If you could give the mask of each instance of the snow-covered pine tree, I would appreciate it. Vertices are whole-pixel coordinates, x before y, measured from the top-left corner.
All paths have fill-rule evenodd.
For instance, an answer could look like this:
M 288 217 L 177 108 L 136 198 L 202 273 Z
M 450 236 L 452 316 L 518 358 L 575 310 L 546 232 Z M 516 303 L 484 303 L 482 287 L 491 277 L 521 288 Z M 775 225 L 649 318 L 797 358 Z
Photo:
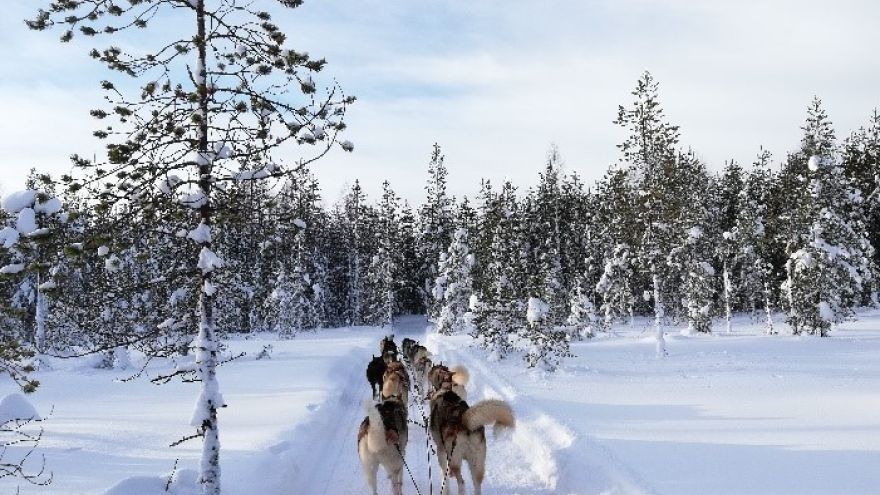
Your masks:
M 107 140 L 107 163 L 98 163 L 74 155 L 74 165 L 87 176 L 78 186 L 90 192 L 106 212 L 125 204 L 136 216 L 152 210 L 156 197 L 171 197 L 199 223 L 185 236 L 201 249 L 191 264 L 194 274 L 159 272 L 159 276 L 186 281 L 198 295 L 199 332 L 194 342 L 196 364 L 194 372 L 180 371 L 202 384 L 192 422 L 203 442 L 200 482 L 206 495 L 220 495 L 219 437 L 216 411 L 224 405 L 215 373 L 220 359 L 214 312 L 217 287 L 214 273 L 225 265 L 212 248 L 216 201 L 230 182 L 279 178 L 323 156 L 337 141 L 346 105 L 351 102 L 336 86 L 319 96 L 315 78 L 326 62 L 285 47 L 286 37 L 266 12 L 253 10 L 254 2 L 242 0 L 141 0 L 124 5 L 110 0 L 86 1 L 52 1 L 26 24 L 34 30 L 62 27 L 61 41 L 70 41 L 76 32 L 85 37 L 104 35 L 116 38 L 133 28 L 148 29 L 154 19 L 163 19 L 162 26 L 180 26 L 163 32 L 162 43 L 153 50 L 140 54 L 114 47 L 90 51 L 92 56 L 120 75 L 131 78 L 124 83 L 101 82 L 111 108 L 91 111 L 96 119 L 117 118 L 119 126 L 107 125 L 94 132 L 96 137 Z M 274 151 L 292 142 L 316 149 L 290 166 L 271 159 Z M 135 98 L 125 96 L 132 82 L 142 86 Z M 302 2 L 285 0 L 278 3 L 290 9 Z M 350 151 L 354 146 L 343 141 L 342 148 Z M 189 26 L 170 20 L 190 20 Z M 161 224 L 144 226 L 161 230 Z
M 428 180 L 425 188 L 426 192 L 426 200 L 419 210 L 418 252 L 421 262 L 423 296 L 429 317 L 437 318 L 443 302 L 432 298 L 434 283 L 438 275 L 438 265 L 441 255 L 446 252 L 451 241 L 454 229 L 453 202 L 447 195 L 447 177 L 448 173 L 444 163 L 445 158 L 439 145 L 435 143 L 432 152 L 428 167 Z
M 404 201 L 400 211 L 398 232 L 399 236 L 397 249 L 400 261 L 399 271 L 398 304 L 399 310 L 404 314 L 424 314 L 426 310 L 424 305 L 425 301 L 423 297 L 421 274 L 421 263 L 419 259 L 416 228 L 416 219 L 412 209 L 408 202 Z
M 49 297 L 58 292 L 64 263 L 65 227 L 69 215 L 63 210 L 62 201 L 55 196 L 51 178 L 47 176 L 37 176 L 32 173 L 25 190 L 13 193 L 3 198 L 2 206 L 7 215 L 7 223 L 0 232 L 1 248 L 9 250 L 10 258 L 8 263 L 0 268 L 0 275 L 15 280 L 16 289 L 7 306 L 7 316 L 18 316 L 24 325 L 22 329 L 25 333 L 19 341 L 29 343 L 39 354 L 47 351 L 49 346 L 47 322 L 49 318 Z
M 441 258 L 439 266 L 440 274 L 435 283 L 435 298 L 444 301 L 437 322 L 438 332 L 444 334 L 454 334 L 464 332 L 467 327 L 466 315 L 469 311 L 470 300 L 473 292 L 472 269 L 475 263 L 474 255 L 470 252 L 467 229 L 459 227 L 454 233 L 452 242 L 445 256 Z
M 711 331 L 711 318 L 710 313 L 715 290 L 715 272 L 710 262 L 711 258 L 710 244 L 701 226 L 693 226 L 688 231 L 683 243 L 673 248 L 670 253 L 668 259 L 670 266 L 674 267 L 681 278 L 681 292 L 688 322 L 686 334 L 696 332 L 707 333 Z
M 792 272 L 791 287 L 793 310 L 799 321 L 793 328 L 797 331 L 825 337 L 834 326 L 853 314 L 853 307 L 860 303 L 865 286 L 873 283 L 874 268 L 872 264 L 873 249 L 864 235 L 865 229 L 851 225 L 844 210 L 854 191 L 846 178 L 838 161 L 832 156 L 812 156 L 809 161 L 809 169 L 811 173 L 811 200 L 808 210 L 813 220 L 810 230 L 811 240 L 792 254 L 789 263 Z
M 569 332 L 570 338 L 576 338 L 580 340 L 593 337 L 601 326 L 600 319 L 592 299 L 590 291 L 584 289 L 584 284 L 578 284 L 572 292 L 569 303 L 570 311 L 566 322 Z
M 378 239 L 378 249 L 372 258 L 368 269 L 366 281 L 366 298 L 368 305 L 365 320 L 368 324 L 385 326 L 393 324 L 393 317 L 399 313 L 398 302 L 398 293 L 401 286 L 400 271 L 402 262 L 399 247 L 399 199 L 386 180 L 383 184 L 383 195 L 379 208 L 378 228 L 376 232 Z
M 347 314 L 345 320 L 348 325 L 363 325 L 367 308 L 367 304 L 365 291 L 366 275 L 373 256 L 373 240 L 371 234 L 371 213 L 369 208 L 366 204 L 366 198 L 357 179 L 349 191 L 344 197 L 340 206 L 341 237 L 340 241 L 344 251 L 346 272 L 343 277 L 345 281 L 344 289 L 346 294 L 344 306 L 344 310 Z
M 267 303 L 270 307 L 269 311 L 271 327 L 282 338 L 291 338 L 301 331 L 315 327 L 314 305 L 311 299 L 311 279 L 305 267 L 306 261 L 306 254 L 302 245 L 304 233 L 296 234 L 296 249 L 298 254 L 294 255 L 294 261 L 292 267 L 282 266 L 279 271 L 274 288 Z
M 562 208 L 564 208 L 561 183 L 562 179 L 561 169 L 562 159 L 556 146 L 551 146 L 544 171 L 540 175 L 538 186 L 527 196 L 524 208 L 524 220 L 526 224 L 523 228 L 526 238 L 529 261 L 527 265 L 535 268 L 528 275 L 530 279 L 529 284 L 549 308 L 545 318 L 550 325 L 562 325 L 568 313 L 567 285 L 568 277 L 563 263 L 565 256 L 563 249 L 563 221 Z
M 735 226 L 732 232 L 734 244 L 731 264 L 735 265 L 738 271 L 739 288 L 747 304 L 747 308 L 754 314 L 759 304 L 764 310 L 766 333 L 771 334 L 777 333 L 773 323 L 772 314 L 775 282 L 773 268 L 771 261 L 771 245 L 772 237 L 768 233 L 766 227 L 767 221 L 766 216 L 768 197 L 772 179 L 772 174 L 769 168 L 772 155 L 768 151 L 762 150 L 747 178 L 740 194 L 739 205 L 736 214 Z
M 516 188 L 507 180 L 497 194 L 490 193 L 483 195 L 487 203 L 481 206 L 484 212 L 481 235 L 490 242 L 484 249 L 486 262 L 481 262 L 482 287 L 478 297 L 479 304 L 473 309 L 474 336 L 482 346 L 490 350 L 493 359 L 503 358 L 513 350 L 510 336 L 524 327 L 525 308 L 520 294 L 524 287 L 525 278 L 520 262 L 523 249 L 521 238 L 520 211 L 516 196 Z
M 769 218 L 773 220 L 770 229 L 775 234 L 776 249 L 784 252 L 784 265 L 785 281 L 781 286 L 788 312 L 787 320 L 794 333 L 799 333 L 802 319 L 797 312 L 793 291 L 794 266 L 790 257 L 811 239 L 810 231 L 813 218 L 808 206 L 811 202 L 810 193 L 810 174 L 808 163 L 811 156 L 830 157 L 836 154 L 835 135 L 832 124 L 818 97 L 814 97 L 807 109 L 807 118 L 802 128 L 803 134 L 799 151 L 789 154 L 779 173 L 771 196 L 773 200 L 768 204 Z
M 603 316 L 602 325 L 603 331 L 609 331 L 615 321 L 627 316 L 632 317 L 634 301 L 631 284 L 633 278 L 631 254 L 627 246 L 622 244 L 615 247 L 611 253 L 605 257 L 605 264 L 601 275 L 595 287 L 595 293 L 602 298 L 601 311 Z
M 732 333 L 732 319 L 734 308 L 734 300 L 737 290 L 732 273 L 736 270 L 737 264 L 738 230 L 735 228 L 731 230 L 722 232 L 721 239 L 715 249 L 715 257 L 721 261 L 721 278 L 722 302 L 724 307 L 725 325 L 725 329 L 726 333 Z
M 657 356 L 666 356 L 664 329 L 667 295 L 672 281 L 665 258 L 674 245 L 680 245 L 682 235 L 686 232 L 684 214 L 699 200 L 695 197 L 705 186 L 700 183 L 706 182 L 705 170 L 691 154 L 684 154 L 676 150 L 679 140 L 678 127 L 668 123 L 658 100 L 658 84 L 650 73 L 644 72 L 632 94 L 635 98 L 630 108 L 620 106 L 615 123 L 627 130 L 628 136 L 619 147 L 622 152 L 621 164 L 636 195 L 632 222 L 633 235 L 637 238 L 638 258 L 645 274 L 650 279 L 650 289 L 644 292 L 653 303 L 654 325 L 657 343 Z
M 844 173 L 852 185 L 859 191 L 861 200 L 859 205 L 854 205 L 855 213 L 860 216 L 869 228 L 866 233 L 874 249 L 874 266 L 880 266 L 880 223 L 880 112 L 875 109 L 867 126 L 861 128 L 849 136 L 843 145 L 842 162 Z
M 521 333 L 527 347 L 524 358 L 529 368 L 539 367 L 545 371 L 552 372 L 558 368 L 564 358 L 572 356 L 569 343 L 569 335 L 549 322 L 549 313 L 550 309 L 547 303 L 536 297 L 530 297 L 527 302 L 526 319 L 526 325 L 522 328 Z

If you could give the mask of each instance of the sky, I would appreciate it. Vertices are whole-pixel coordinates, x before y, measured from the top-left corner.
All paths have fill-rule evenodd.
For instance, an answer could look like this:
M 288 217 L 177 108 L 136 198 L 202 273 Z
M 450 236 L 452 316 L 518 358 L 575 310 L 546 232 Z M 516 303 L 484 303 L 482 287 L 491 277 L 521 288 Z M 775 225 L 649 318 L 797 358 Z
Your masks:
M 497 182 L 507 178 L 524 187 L 534 185 L 552 143 L 560 149 L 567 171 L 576 172 L 590 185 L 620 158 L 616 146 L 625 136 L 613 123 L 619 105 L 628 104 L 637 78 L 648 69 L 660 83 L 661 102 L 670 121 L 681 126 L 682 145 L 693 149 L 711 170 L 719 170 L 728 159 L 749 165 L 763 146 L 780 159 L 797 147 L 806 107 L 814 95 L 821 97 L 840 138 L 867 122 L 874 108 L 880 106 L 880 65 L 878 61 L 880 1 L 753 0 L 546 0 L 542 2 L 522 0 L 308 0 L 297 10 L 284 9 L 274 0 L 255 0 L 272 13 L 294 48 L 328 60 L 325 71 L 358 100 L 348 113 L 346 137 L 355 143 L 355 153 L 333 152 L 313 166 L 328 201 L 333 201 L 357 178 L 372 197 L 378 199 L 383 179 L 412 204 L 421 202 L 432 143 L 439 142 L 446 156 L 450 192 L 458 197 L 476 194 L 482 177 Z M 69 155 L 100 155 L 102 145 L 91 136 L 93 122 L 87 111 L 100 104 L 99 82 L 109 74 L 88 56 L 89 43 L 59 44 L 56 32 L 29 32 L 22 20 L 50 0 L 5 0 L 0 32 L 0 193 L 18 190 L 31 167 L 56 174 L 69 171 Z M 181 24 L 171 22 L 150 27 L 170 36 Z M 127 40 L 132 46 L 153 41 L 150 37 Z

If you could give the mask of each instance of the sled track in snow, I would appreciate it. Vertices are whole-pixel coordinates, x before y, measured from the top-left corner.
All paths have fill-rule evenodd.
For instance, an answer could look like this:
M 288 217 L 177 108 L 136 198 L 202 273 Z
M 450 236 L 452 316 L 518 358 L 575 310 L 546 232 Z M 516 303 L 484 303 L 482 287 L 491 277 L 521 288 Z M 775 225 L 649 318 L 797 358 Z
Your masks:
M 569 430 L 470 352 L 459 350 L 429 335 L 420 338 L 434 353 L 435 361 L 451 365 L 461 363 L 469 368 L 471 375 L 468 391 L 471 405 L 485 398 L 501 398 L 511 403 L 517 416 L 518 426 L 513 432 L 496 439 L 487 427 L 487 477 L 483 485 L 483 495 L 615 494 L 640 495 L 653 493 L 645 484 L 601 446 Z M 311 420 L 295 429 L 290 440 L 269 449 L 277 456 L 277 468 L 289 470 L 282 484 L 263 493 L 327 495 L 368 493 L 357 453 L 356 442 L 357 429 L 365 414 L 363 402 L 371 398 L 364 372 L 372 348 L 357 348 L 340 360 L 334 373 L 340 389 L 314 411 Z M 406 459 L 422 495 L 438 495 L 443 476 L 433 455 L 427 456 L 425 431 L 419 425 L 410 425 Z M 410 419 L 421 423 L 422 417 L 415 400 L 417 393 L 413 390 L 409 404 Z M 381 467 L 378 476 L 380 494 L 390 493 L 390 483 Z M 404 494 L 417 493 L 409 474 L 404 472 Z M 420 336 L 406 329 L 397 329 L 400 334 Z M 429 488 L 428 477 L 429 464 L 431 468 L 433 486 Z M 469 477 L 466 473 L 468 495 L 473 493 Z

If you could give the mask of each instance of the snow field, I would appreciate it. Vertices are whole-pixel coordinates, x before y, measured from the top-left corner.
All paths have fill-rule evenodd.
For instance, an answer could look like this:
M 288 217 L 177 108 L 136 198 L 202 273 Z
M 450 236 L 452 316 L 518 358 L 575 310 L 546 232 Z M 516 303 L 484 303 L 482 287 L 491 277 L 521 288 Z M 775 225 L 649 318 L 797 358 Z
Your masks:
M 650 321 L 638 318 L 634 327 L 616 326 L 613 333 L 571 345 L 575 355 L 554 375 L 525 370 L 520 355 L 493 363 L 464 336 L 426 335 L 424 318 L 402 318 L 393 329 L 397 343 L 405 336 L 422 341 L 444 365 L 464 364 L 470 371 L 469 403 L 495 397 L 510 402 L 518 419 L 516 429 L 497 438 L 489 428 L 485 495 L 764 494 L 872 494 L 880 484 L 880 417 L 875 413 L 880 407 L 880 312 L 865 312 L 859 321 L 844 324 L 828 338 L 767 336 L 746 317 L 737 317 L 729 336 L 718 321 L 713 335 L 681 336 L 676 328 L 668 328 L 666 360 L 656 359 Z M 219 368 L 220 385 L 229 406 L 219 414 L 224 494 L 366 494 L 366 486 L 356 452 L 356 430 L 365 414 L 361 403 L 371 395 L 363 372 L 386 328 L 342 328 L 280 340 L 268 335 L 228 341 L 229 353 L 248 352 L 248 356 Z M 21 485 L 21 494 L 194 495 L 199 442 L 170 449 L 167 444 L 193 431 L 187 425 L 197 390 L 195 385 L 174 383 L 158 387 L 142 379 L 123 384 L 113 380 L 127 372 L 92 369 L 90 359 L 54 360 L 36 376 L 44 384 L 27 399 L 46 420 L 41 424 L 46 430 L 39 452 L 44 453 L 56 480 L 48 488 Z M 429 465 L 436 495 L 442 477 L 435 458 L 427 459 L 424 430 L 412 425 L 406 458 L 423 495 L 427 494 Z M 3 478 L 0 493 L 14 492 L 20 482 Z M 268 342 L 275 347 L 270 359 L 253 359 Z M 164 490 L 176 458 L 179 462 L 168 492 Z M 380 494 L 391 488 L 380 468 Z M 405 472 L 404 492 L 417 493 Z M 0 397 L 15 391 L 11 384 L 3 383 Z M 420 422 L 419 410 L 412 404 L 409 418 Z M 153 372 L 171 367 L 167 362 L 150 365 Z

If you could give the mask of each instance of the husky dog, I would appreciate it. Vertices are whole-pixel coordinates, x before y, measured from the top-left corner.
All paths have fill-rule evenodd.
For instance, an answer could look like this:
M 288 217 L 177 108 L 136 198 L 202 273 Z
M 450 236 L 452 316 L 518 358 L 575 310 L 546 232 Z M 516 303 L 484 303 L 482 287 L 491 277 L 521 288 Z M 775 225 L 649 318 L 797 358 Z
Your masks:
M 450 369 L 442 364 L 433 366 L 429 373 L 429 377 L 432 388 L 431 396 L 437 395 L 446 391 L 451 391 L 455 393 L 464 400 L 467 400 L 467 391 L 465 387 L 469 381 L 469 371 L 462 365 L 458 365 Z
M 423 346 L 416 344 L 411 349 L 410 363 L 413 367 L 417 380 L 416 382 L 420 389 L 428 377 L 428 371 L 432 368 L 430 354 L 427 349 Z
M 384 374 L 387 367 L 385 361 L 380 357 L 373 356 L 373 357 L 366 369 L 366 377 L 371 387 L 373 398 L 376 399 L 382 388 Z
M 383 383 L 381 391 L 381 400 L 384 401 L 393 398 L 400 400 L 404 405 L 408 404 L 409 385 L 408 378 L 402 373 L 393 371 L 388 373 L 387 370 L 383 377 Z
M 411 351 L 414 346 L 418 344 L 418 342 L 414 340 L 407 338 L 403 338 L 402 343 L 401 349 L 405 358 L 412 361 Z
M 411 387 L 411 382 L 409 374 L 406 369 L 402 362 L 398 361 L 394 361 L 386 364 L 386 369 L 383 375 L 383 382 L 388 378 L 389 374 L 395 373 L 399 374 L 405 385 L 408 391 Z
M 394 335 L 392 334 L 387 336 L 386 336 L 380 341 L 379 345 L 380 355 L 385 356 L 386 353 L 392 353 L 394 357 L 394 360 L 396 360 L 399 353 L 398 348 L 394 340 Z
M 386 400 L 379 404 L 374 405 L 367 400 L 364 404 L 368 414 L 361 424 L 357 435 L 358 453 L 370 490 L 371 495 L 378 495 L 376 478 L 379 464 L 383 467 L 391 482 L 393 495 L 402 495 L 403 467 L 403 456 L 405 452 L 408 439 L 407 418 L 407 410 L 404 404 L 396 400 Z
M 387 365 L 389 365 L 394 362 L 399 362 L 398 359 L 398 355 L 392 351 L 386 351 L 382 356 L 382 358 L 386 364 Z
M 463 461 L 467 462 L 472 478 L 475 495 L 481 495 L 481 486 L 485 473 L 485 463 L 487 447 L 484 427 L 493 424 L 496 432 L 501 428 L 512 428 L 516 425 L 512 409 L 506 402 L 498 400 L 484 400 L 471 407 L 454 392 L 445 391 L 434 395 L 431 401 L 430 423 L 432 436 L 437 449 L 438 462 L 442 471 L 446 472 L 448 463 L 449 475 L 457 480 L 459 495 L 466 495 L 464 481 L 461 470 Z M 449 495 L 449 483 L 445 483 L 442 495 Z

